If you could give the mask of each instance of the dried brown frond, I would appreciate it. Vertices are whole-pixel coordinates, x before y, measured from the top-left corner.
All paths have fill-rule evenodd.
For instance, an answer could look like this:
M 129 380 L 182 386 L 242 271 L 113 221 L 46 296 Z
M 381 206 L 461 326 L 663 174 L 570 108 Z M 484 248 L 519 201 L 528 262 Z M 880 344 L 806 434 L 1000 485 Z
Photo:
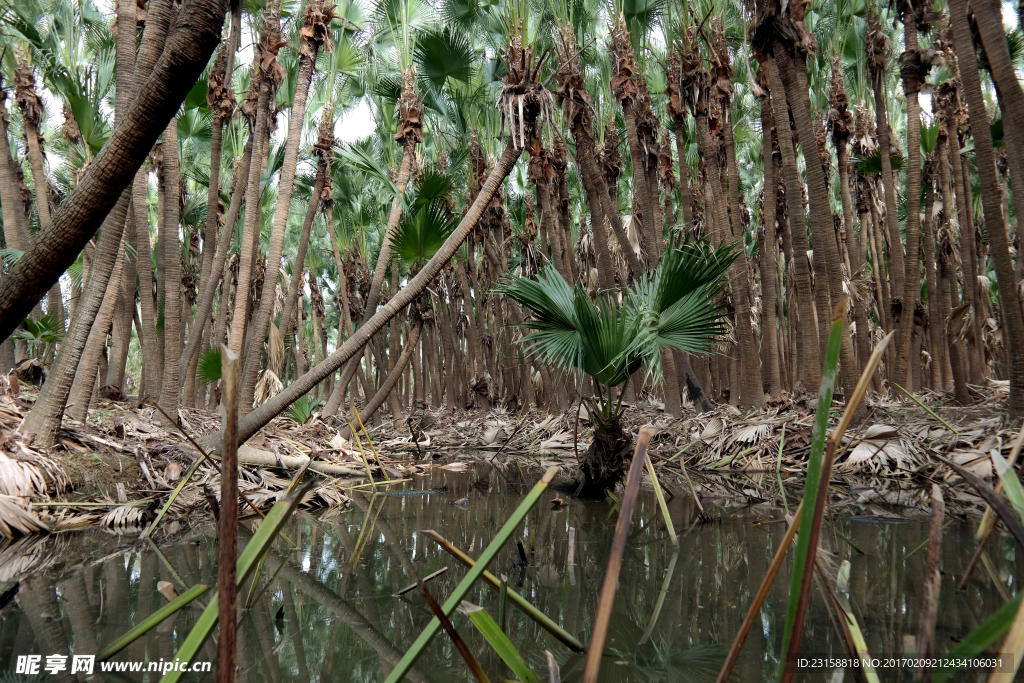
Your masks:
M 7 538 L 39 532 L 48 532 L 49 528 L 38 517 L 23 498 L 8 495 L 0 494 L 0 536 Z

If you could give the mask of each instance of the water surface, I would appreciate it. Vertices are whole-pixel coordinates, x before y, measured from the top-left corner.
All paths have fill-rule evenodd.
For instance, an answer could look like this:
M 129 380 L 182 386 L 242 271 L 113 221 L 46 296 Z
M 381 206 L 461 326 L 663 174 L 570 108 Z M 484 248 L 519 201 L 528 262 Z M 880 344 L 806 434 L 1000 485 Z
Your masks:
M 239 680 L 273 683 L 317 681 L 381 681 L 432 616 L 415 590 L 397 599 L 393 594 L 423 576 L 447 566 L 448 571 L 428 584 L 432 593 L 443 602 L 466 570 L 420 531 L 432 528 L 471 556 L 477 556 L 529 489 L 509 484 L 494 468 L 479 468 L 471 472 L 434 471 L 383 497 L 354 492 L 351 507 L 297 515 L 283 531 L 298 547 L 279 539 L 267 560 L 239 626 Z M 743 483 L 728 486 L 736 495 L 703 499 L 709 519 L 699 517 L 692 497 L 681 493 L 668 504 L 681 541 L 674 552 L 653 493 L 642 492 L 633 519 L 602 670 L 602 681 L 673 682 L 712 681 L 785 531 L 781 510 L 776 504 L 747 497 Z M 157 582 L 169 582 L 180 592 L 197 583 L 215 585 L 217 548 L 213 524 L 199 521 L 188 527 L 180 521 L 155 533 L 155 544 L 97 531 L 23 540 L 0 549 L 0 596 L 19 586 L 0 611 L 0 678 L 15 671 L 17 655 L 92 654 L 114 640 L 165 603 Z M 548 501 L 565 493 L 546 495 L 517 532 L 529 559 L 524 567 L 514 542 L 502 550 L 490 570 L 583 642 L 588 642 L 617 514 L 614 503 L 571 501 L 566 509 L 553 511 Z M 920 511 L 886 508 L 888 515 L 913 521 L 878 520 L 879 507 L 848 505 L 835 509 L 834 525 L 862 554 L 826 527 L 822 539 L 834 562 L 851 560 L 851 599 L 873 656 L 898 656 L 917 631 L 929 526 Z M 942 556 L 944 576 L 936 637 L 937 649 L 946 651 L 995 611 L 1016 588 L 1022 560 L 1009 537 L 997 537 L 990 546 L 991 573 L 979 570 L 964 592 L 954 591 L 974 547 L 972 523 L 947 517 Z M 778 667 L 791 564 L 788 559 L 761 611 L 731 681 L 770 681 Z M 550 650 L 561 665 L 563 681 L 578 681 L 584 661 L 510 604 L 506 630 L 542 680 L 546 680 L 545 650 Z M 199 615 L 200 607 L 184 610 L 120 654 L 115 660 L 148 662 L 171 658 Z M 814 590 L 802 645 L 803 653 L 843 657 L 846 650 L 818 589 Z M 449 640 L 437 637 L 409 681 L 472 681 L 472 676 Z M 456 614 L 454 623 L 493 680 L 512 677 L 466 619 Z M 467 597 L 499 618 L 498 592 L 481 583 Z M 833 669 L 801 670 L 798 681 L 857 680 L 851 671 L 833 680 Z M 91 680 L 156 681 L 156 673 L 99 674 Z M 910 672 L 882 670 L 882 681 L 910 681 Z M 575 528 L 575 564 L 567 565 L 569 527 Z M 212 662 L 216 645 L 210 641 L 197 659 Z M 185 675 L 187 681 L 214 681 L 214 673 Z M 86 680 L 61 673 L 48 680 Z M 956 680 L 985 680 L 976 671 Z M 246 584 L 239 599 L 251 596 Z

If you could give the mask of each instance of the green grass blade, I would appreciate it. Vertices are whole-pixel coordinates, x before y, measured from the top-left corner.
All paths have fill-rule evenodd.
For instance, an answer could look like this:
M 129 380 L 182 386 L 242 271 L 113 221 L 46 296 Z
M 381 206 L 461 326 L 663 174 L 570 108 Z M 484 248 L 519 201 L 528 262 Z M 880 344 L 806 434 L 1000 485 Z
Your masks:
M 880 679 L 874 667 L 870 664 L 871 658 L 862 632 L 857 621 L 848 598 L 850 571 L 850 562 L 847 560 L 842 563 L 838 576 L 836 598 L 843 612 L 850 634 L 862 663 L 864 676 L 868 683 L 879 683 Z
M 782 647 L 781 679 L 785 680 L 786 663 L 790 658 L 791 640 L 795 637 L 798 642 L 808 597 L 810 580 L 813 573 L 813 560 L 816 549 L 817 535 L 815 528 L 820 529 L 820 513 L 817 509 L 818 497 L 825 495 L 828 481 L 822 482 L 822 474 L 829 418 L 843 332 L 843 319 L 841 313 L 832 320 L 824 362 L 808 463 L 800 524 L 798 533 Z
M 237 565 L 237 585 L 240 586 L 250 577 L 258 562 L 269 549 L 280 530 L 289 519 L 300 501 L 308 489 L 307 485 L 273 506 L 239 557 Z M 175 657 L 185 663 L 191 662 L 212 632 L 218 621 L 218 606 L 215 592 L 209 604 L 185 639 Z M 170 671 L 161 678 L 161 683 L 176 683 L 184 672 L 178 671 Z
M 1022 593 L 1018 593 L 1013 599 L 1008 602 L 953 648 L 945 657 L 946 659 L 961 658 L 967 659 L 982 653 L 991 645 L 1004 635 L 1013 623 L 1021 602 Z M 932 683 L 943 683 L 951 678 L 959 671 L 959 667 L 937 668 L 932 671 Z
M 97 659 L 101 661 L 107 660 L 131 644 L 154 628 L 167 618 L 174 614 L 201 595 L 207 592 L 209 587 L 205 585 L 196 585 L 172 601 L 162 607 L 108 646 L 97 655 Z
M 1009 464 L 1007 460 L 997 453 L 993 453 L 992 458 L 994 467 L 1003 485 L 1003 489 L 1017 513 L 1024 519 L 1024 486 L 1022 486 L 1013 467 Z
M 450 614 L 468 593 L 475 582 L 480 578 L 487 566 L 494 558 L 507 540 L 511 537 L 527 514 L 538 501 L 558 471 L 557 466 L 548 469 L 544 475 L 510 517 L 476 561 L 475 565 L 469 571 L 442 606 L 445 614 Z M 406 652 L 387 678 L 385 683 L 397 683 L 404 678 L 441 627 L 440 622 L 435 616 Z
M 489 644 L 522 683 L 539 683 L 539 680 L 529 668 L 524 658 L 494 620 L 484 608 L 464 601 L 459 607 L 459 611 L 469 619 Z

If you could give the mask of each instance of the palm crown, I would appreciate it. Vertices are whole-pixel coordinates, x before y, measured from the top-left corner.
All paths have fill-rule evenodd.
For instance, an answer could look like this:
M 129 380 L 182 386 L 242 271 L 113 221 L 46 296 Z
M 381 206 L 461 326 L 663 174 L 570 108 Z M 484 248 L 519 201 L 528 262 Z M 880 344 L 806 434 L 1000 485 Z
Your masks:
M 528 353 L 542 363 L 553 365 L 565 373 L 576 370 L 592 377 L 597 385 L 599 406 L 605 418 L 613 418 L 621 402 L 614 402 L 611 389 L 625 385 L 632 375 L 645 366 L 656 379 L 660 377 L 660 358 L 663 347 L 690 353 L 709 353 L 723 330 L 721 320 L 725 313 L 724 290 L 727 284 L 726 273 L 738 253 L 732 245 L 715 248 L 699 243 L 670 244 L 657 267 L 637 280 L 623 295 L 621 304 L 610 294 L 601 294 L 593 302 L 581 286 L 571 287 L 553 267 L 544 268 L 535 280 L 523 277 L 505 277 L 495 288 L 532 312 L 534 317 L 521 325 L 533 331 L 520 341 L 529 345 Z

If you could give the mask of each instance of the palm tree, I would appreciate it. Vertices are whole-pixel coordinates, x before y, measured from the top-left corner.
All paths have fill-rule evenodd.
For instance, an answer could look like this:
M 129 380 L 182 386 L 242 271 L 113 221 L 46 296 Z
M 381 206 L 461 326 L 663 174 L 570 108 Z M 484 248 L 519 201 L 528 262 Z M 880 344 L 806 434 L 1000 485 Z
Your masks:
M 727 285 L 725 275 L 739 254 L 731 245 L 712 249 L 691 242 L 678 246 L 670 242 L 660 263 L 651 271 L 633 282 L 619 305 L 610 295 L 600 295 L 595 304 L 581 286 L 570 287 L 556 270 L 547 268 L 534 280 L 522 277 L 507 277 L 495 288 L 532 312 L 534 316 L 522 325 L 533 332 L 521 341 L 530 345 L 530 354 L 542 363 L 553 365 L 564 373 L 576 371 L 593 379 L 597 397 L 587 401 L 589 417 L 595 426 L 594 437 L 581 462 L 584 477 L 583 494 L 601 497 L 624 476 L 633 441 L 621 424 L 623 390 L 633 374 L 646 365 L 652 375 L 659 376 L 662 351 L 667 348 L 689 353 L 708 353 L 721 333 L 724 307 L 721 297 Z

